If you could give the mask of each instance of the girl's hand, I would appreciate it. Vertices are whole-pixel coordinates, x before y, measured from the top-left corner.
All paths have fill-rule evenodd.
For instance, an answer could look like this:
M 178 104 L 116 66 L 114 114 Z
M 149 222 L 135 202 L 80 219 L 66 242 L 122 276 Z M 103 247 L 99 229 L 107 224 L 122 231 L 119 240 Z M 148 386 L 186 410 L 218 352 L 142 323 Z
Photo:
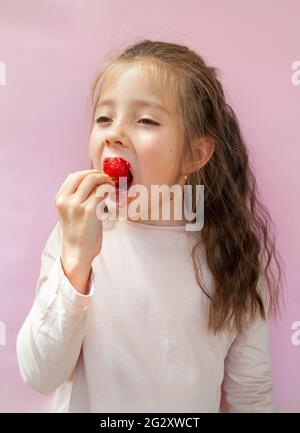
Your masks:
M 96 211 L 97 205 L 106 197 L 96 197 L 96 191 L 100 184 L 109 183 L 115 186 L 114 182 L 110 176 L 101 173 L 95 169 L 90 169 L 69 174 L 61 186 L 55 197 L 55 205 L 58 211 L 60 224 L 62 232 L 62 250 L 61 261 L 65 272 L 73 284 L 81 293 L 85 293 L 87 280 L 89 275 L 93 259 L 101 252 L 102 244 L 102 220 L 97 217 Z

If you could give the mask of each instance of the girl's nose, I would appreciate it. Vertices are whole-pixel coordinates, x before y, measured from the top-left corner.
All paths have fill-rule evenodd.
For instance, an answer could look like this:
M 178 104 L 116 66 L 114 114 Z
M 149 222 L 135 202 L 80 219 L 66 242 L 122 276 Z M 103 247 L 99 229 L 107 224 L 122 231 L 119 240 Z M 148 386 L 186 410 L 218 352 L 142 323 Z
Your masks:
M 104 142 L 107 145 L 117 145 L 126 146 L 126 140 L 116 136 L 113 136 L 109 137 L 105 137 Z
M 121 140 L 117 139 L 111 139 L 105 138 L 104 142 L 105 142 L 106 145 L 121 144 L 122 144 Z

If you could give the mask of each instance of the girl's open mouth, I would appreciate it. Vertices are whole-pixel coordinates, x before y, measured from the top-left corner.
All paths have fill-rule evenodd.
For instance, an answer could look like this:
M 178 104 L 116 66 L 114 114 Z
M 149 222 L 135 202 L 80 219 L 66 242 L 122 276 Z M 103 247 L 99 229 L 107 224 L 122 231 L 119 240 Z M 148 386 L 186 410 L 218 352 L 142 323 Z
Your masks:
M 103 171 L 115 180 L 116 193 L 110 196 L 112 197 L 116 197 L 117 201 L 119 201 L 119 196 L 122 195 L 122 200 L 124 200 L 124 194 L 127 195 L 127 192 L 133 183 L 133 175 L 131 169 L 131 164 L 122 157 L 106 157 L 103 162 Z

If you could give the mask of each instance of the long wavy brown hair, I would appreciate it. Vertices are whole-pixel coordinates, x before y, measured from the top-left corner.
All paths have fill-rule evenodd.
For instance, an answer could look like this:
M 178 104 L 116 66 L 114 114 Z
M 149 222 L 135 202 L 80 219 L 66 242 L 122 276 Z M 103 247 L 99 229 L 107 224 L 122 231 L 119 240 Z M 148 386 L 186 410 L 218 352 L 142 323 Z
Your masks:
M 249 161 L 247 148 L 239 126 L 239 122 L 231 106 L 226 102 L 223 88 L 218 78 L 218 70 L 214 67 L 208 66 L 200 55 L 183 45 L 162 41 L 142 40 L 129 45 L 120 53 L 109 53 L 96 75 L 90 90 L 92 113 L 91 119 L 93 123 L 96 106 L 106 77 L 111 79 L 127 65 L 140 64 L 147 75 L 156 81 L 162 89 L 170 88 L 179 114 L 181 137 L 183 141 L 183 152 L 196 158 L 192 144 L 197 137 L 208 136 L 214 139 L 215 147 L 214 153 L 204 167 L 189 174 L 186 183 L 192 185 L 192 209 L 196 212 L 196 185 L 204 185 L 205 209 L 205 220 L 201 232 L 195 232 L 198 239 L 192 250 L 192 258 L 198 284 L 209 299 L 208 329 L 215 333 L 226 331 L 240 332 L 248 322 L 259 314 L 264 321 L 270 313 L 274 318 L 279 312 L 283 270 L 281 263 L 282 258 L 276 248 L 273 222 L 267 209 L 258 198 L 257 183 Z M 205 288 L 201 267 L 201 246 L 205 244 L 206 261 L 214 281 L 214 290 L 210 295 Z

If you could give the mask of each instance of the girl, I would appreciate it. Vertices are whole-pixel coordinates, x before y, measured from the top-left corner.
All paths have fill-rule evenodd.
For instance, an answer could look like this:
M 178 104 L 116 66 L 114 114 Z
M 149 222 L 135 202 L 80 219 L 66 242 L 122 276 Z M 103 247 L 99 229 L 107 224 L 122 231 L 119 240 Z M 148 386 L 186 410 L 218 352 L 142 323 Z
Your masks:
M 275 412 L 268 338 L 268 315 L 278 313 L 281 272 L 274 241 L 269 230 L 270 215 L 257 198 L 255 178 L 249 164 L 247 151 L 235 114 L 226 101 L 215 68 L 206 65 L 199 55 L 185 46 L 159 41 L 144 40 L 129 47 L 117 57 L 107 59 L 91 87 L 93 112 L 89 151 L 92 162 L 90 169 L 73 173 L 66 178 L 54 199 L 59 217 L 41 255 L 41 268 L 33 305 L 17 337 L 18 362 L 23 380 L 43 394 L 54 392 L 52 411 L 72 412 Z M 96 207 L 103 201 L 95 192 L 103 184 L 114 186 L 114 179 L 102 170 L 106 157 L 122 158 L 130 163 L 134 186 L 141 185 L 149 192 L 152 185 L 180 186 L 183 195 L 184 184 L 192 186 L 192 210 L 197 208 L 196 185 L 205 185 L 205 220 L 202 230 L 186 231 L 186 217 L 176 218 L 173 210 L 169 219 L 153 218 L 150 213 L 152 206 L 150 198 L 146 211 L 124 219 L 102 220 L 97 217 Z M 174 199 L 166 194 L 158 201 L 160 210 Z M 270 269 L 271 260 L 275 261 L 278 277 Z M 118 217 L 121 207 L 133 200 L 129 197 L 127 202 L 118 202 Z

